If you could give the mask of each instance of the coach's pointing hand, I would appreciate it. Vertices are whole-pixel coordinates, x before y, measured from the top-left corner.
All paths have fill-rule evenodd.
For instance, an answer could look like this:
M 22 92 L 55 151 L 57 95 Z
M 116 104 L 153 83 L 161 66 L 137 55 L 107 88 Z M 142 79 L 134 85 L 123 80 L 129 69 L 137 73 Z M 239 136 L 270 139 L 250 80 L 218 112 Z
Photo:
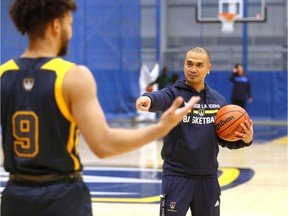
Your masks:
M 139 97 L 136 101 L 136 109 L 142 111 L 149 111 L 149 109 L 151 105 L 151 99 L 147 96 L 143 96 Z

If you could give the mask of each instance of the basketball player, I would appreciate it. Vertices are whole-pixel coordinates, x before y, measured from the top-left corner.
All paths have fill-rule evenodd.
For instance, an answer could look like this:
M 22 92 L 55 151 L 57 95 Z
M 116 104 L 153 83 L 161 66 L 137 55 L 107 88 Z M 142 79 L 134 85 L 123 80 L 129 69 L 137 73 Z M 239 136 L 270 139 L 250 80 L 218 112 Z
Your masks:
M 103 112 L 96 95 L 97 89 L 96 83 L 89 69 L 64 60 L 59 57 L 65 54 L 72 35 L 72 13 L 77 9 L 74 0 L 15 0 L 11 7 L 10 14 L 18 30 L 23 34 L 27 33 L 29 38 L 29 45 L 20 58 L 12 59 L 0 67 L 1 77 L 1 114 L 2 140 L 4 155 L 4 169 L 10 173 L 8 182 L 2 194 L 1 205 L 1 216 L 8 216 L 66 216 L 92 216 L 90 192 L 82 179 L 82 167 L 77 148 L 78 134 L 80 130 L 93 152 L 101 158 L 123 153 L 138 148 L 151 141 L 167 134 L 172 128 L 178 124 L 199 99 L 194 96 L 186 107 L 178 108 L 183 102 L 183 98 L 178 97 L 164 114 L 158 123 L 148 127 L 134 130 L 109 128 Z
M 246 121 L 242 126 L 245 132 L 243 133 L 236 132 L 235 135 L 242 139 L 235 142 L 228 142 L 223 140 L 216 136 L 214 126 L 215 116 L 219 108 L 226 105 L 226 101 L 221 95 L 211 88 L 205 82 L 205 78 L 210 72 L 212 65 L 210 62 L 210 55 L 208 51 L 200 47 L 196 47 L 189 50 L 186 54 L 184 65 L 185 80 L 179 80 L 174 85 L 152 93 L 145 93 L 137 99 L 136 106 L 138 110 L 149 111 L 154 112 L 167 110 L 175 98 L 179 96 L 183 97 L 184 101 L 188 101 L 190 97 L 196 95 L 201 97 L 200 102 L 184 117 L 182 122 L 172 130 L 164 139 L 164 143 L 161 154 L 164 161 L 163 168 L 163 175 L 161 191 L 161 201 L 160 216 L 185 216 L 190 207 L 193 216 L 220 216 L 220 187 L 218 181 L 217 174 L 218 166 L 217 157 L 219 150 L 218 145 L 232 149 L 240 148 L 252 145 L 253 134 L 252 119 L 250 122 Z

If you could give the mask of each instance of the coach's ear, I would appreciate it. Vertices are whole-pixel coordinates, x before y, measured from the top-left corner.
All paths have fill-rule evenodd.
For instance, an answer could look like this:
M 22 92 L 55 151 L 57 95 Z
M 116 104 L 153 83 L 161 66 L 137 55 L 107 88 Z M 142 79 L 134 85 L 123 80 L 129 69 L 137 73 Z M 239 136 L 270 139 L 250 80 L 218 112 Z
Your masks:
M 212 64 L 210 63 L 209 62 L 208 69 L 208 74 L 209 74 L 212 68 Z

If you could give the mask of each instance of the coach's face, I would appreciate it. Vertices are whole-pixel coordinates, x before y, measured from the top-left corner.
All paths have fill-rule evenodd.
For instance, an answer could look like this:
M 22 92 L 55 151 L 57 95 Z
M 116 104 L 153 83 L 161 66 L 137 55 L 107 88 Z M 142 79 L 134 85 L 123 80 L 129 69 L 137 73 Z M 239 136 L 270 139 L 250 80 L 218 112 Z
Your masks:
M 210 72 L 212 66 L 208 57 L 205 53 L 199 53 L 188 51 L 186 55 L 185 61 L 184 64 L 184 72 L 186 80 L 186 83 L 192 87 L 199 92 L 205 87 L 205 83 L 204 85 L 206 75 Z

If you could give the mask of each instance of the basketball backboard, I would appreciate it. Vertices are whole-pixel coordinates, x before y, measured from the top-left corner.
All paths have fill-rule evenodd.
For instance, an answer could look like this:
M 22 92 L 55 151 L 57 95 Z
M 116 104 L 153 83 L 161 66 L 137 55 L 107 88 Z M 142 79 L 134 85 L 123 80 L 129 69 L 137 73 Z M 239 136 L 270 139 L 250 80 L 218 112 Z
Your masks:
M 236 18 L 235 22 L 262 22 L 266 21 L 266 5 L 265 0 L 197 0 L 196 18 L 197 22 L 220 22 L 218 15 L 225 13 L 232 14 L 232 13 L 236 14 Z

